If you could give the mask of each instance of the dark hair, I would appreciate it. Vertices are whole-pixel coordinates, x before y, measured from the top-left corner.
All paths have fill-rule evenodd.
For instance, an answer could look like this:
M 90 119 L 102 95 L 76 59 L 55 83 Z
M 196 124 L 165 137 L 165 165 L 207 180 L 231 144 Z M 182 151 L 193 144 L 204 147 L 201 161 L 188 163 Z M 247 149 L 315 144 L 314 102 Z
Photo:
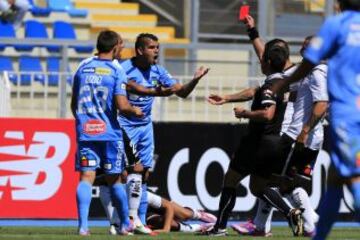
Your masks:
M 265 44 L 265 47 L 263 55 L 262 60 L 266 62 L 267 61 L 269 60 L 269 51 L 272 47 L 277 46 L 282 47 L 284 50 L 286 55 L 286 59 L 288 59 L 290 55 L 290 52 L 288 44 L 285 40 L 276 38 L 269 41 Z
M 98 53 L 107 53 L 109 52 L 118 44 L 120 37 L 116 32 L 109 30 L 104 30 L 98 35 L 96 48 L 97 48 Z
M 341 10 L 343 11 L 344 10 L 351 10 L 360 11 L 360 1 L 358 0 L 338 0 L 339 5 Z
M 158 41 L 158 37 L 153 34 L 147 33 L 142 33 L 138 35 L 136 39 L 135 45 L 135 49 L 142 48 L 144 48 L 146 44 L 146 39 L 150 39 L 154 41 Z
M 288 54 L 287 49 L 282 46 L 274 45 L 268 49 L 268 55 L 266 61 L 268 61 L 273 71 L 278 72 L 282 72 L 285 66 L 286 62 L 288 58 Z

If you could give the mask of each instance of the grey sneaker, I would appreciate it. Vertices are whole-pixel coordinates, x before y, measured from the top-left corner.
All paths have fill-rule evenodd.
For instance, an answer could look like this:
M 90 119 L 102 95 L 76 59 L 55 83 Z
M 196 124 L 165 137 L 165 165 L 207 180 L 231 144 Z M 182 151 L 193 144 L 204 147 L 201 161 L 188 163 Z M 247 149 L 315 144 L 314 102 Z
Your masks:
M 304 222 L 302 216 L 302 214 L 303 210 L 298 208 L 293 208 L 295 209 L 291 209 L 287 217 L 289 225 L 292 230 L 294 236 L 302 236 L 303 234 L 303 228 Z

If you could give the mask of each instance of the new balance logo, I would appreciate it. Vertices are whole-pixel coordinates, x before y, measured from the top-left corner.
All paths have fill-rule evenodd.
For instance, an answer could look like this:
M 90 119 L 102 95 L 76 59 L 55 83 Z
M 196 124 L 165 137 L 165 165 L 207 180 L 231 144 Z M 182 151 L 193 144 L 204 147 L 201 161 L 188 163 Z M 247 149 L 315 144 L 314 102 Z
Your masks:
M 0 138 L 0 200 L 10 199 L 16 201 L 30 200 L 31 201 L 39 201 L 48 199 L 55 195 L 59 189 L 63 180 L 63 173 L 60 167 L 69 155 L 71 140 L 69 136 L 61 132 L 47 132 L 43 131 L 39 132 L 27 131 L 8 131 L 1 132 Z

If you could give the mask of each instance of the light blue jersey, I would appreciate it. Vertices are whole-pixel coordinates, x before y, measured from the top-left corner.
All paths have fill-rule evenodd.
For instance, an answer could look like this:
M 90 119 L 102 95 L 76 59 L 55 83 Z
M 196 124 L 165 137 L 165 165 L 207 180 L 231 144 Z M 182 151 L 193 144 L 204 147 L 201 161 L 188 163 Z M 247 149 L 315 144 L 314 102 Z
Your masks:
M 345 11 L 344 13 L 330 18 L 325 22 L 316 38 L 313 39 L 305 54 L 305 58 L 316 65 L 323 59 L 329 59 L 328 66 L 329 66 L 328 79 L 328 88 L 331 105 L 331 112 L 332 118 L 347 118 L 360 120 L 360 13 L 355 11 Z
M 344 13 L 330 18 L 325 22 L 316 38 L 313 39 L 305 54 L 305 58 L 314 64 L 318 64 L 323 59 L 328 59 L 328 86 L 330 105 L 330 128 L 332 136 L 332 145 L 331 160 L 342 177 L 350 177 L 356 175 L 360 175 L 360 13 L 356 11 L 345 11 Z
M 165 68 L 159 65 L 152 65 L 148 70 L 144 71 L 141 70 L 134 65 L 133 58 L 125 61 L 121 64 L 128 78 L 128 81 L 134 81 L 138 84 L 143 86 L 147 88 L 154 88 L 160 85 L 164 87 L 171 87 L 178 82 L 174 79 L 172 77 Z M 128 99 L 131 104 L 140 108 L 144 114 L 143 118 L 130 117 L 120 116 L 119 120 L 122 126 L 131 125 L 142 125 L 150 123 L 152 121 L 151 117 L 151 113 L 154 96 L 140 96 L 135 94 L 129 93 Z
M 74 77 L 73 92 L 76 102 L 76 116 L 75 114 L 76 123 L 77 137 L 78 141 L 118 141 L 121 137 L 121 133 L 119 123 L 117 120 L 117 109 L 115 105 L 115 95 L 121 95 L 126 96 L 126 76 L 123 70 L 119 67 L 113 64 L 111 60 L 100 59 L 93 57 L 85 60 L 81 63 Z

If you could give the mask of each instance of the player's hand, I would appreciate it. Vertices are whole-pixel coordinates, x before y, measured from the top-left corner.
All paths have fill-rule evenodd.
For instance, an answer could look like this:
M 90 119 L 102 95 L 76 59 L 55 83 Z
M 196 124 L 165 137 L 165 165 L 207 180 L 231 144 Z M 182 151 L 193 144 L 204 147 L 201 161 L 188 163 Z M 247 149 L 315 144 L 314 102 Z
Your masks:
M 249 15 L 247 15 L 244 20 L 245 21 L 243 21 L 247 28 L 248 29 L 254 28 L 255 26 L 255 21 L 253 17 Z
M 222 105 L 226 103 L 227 102 L 224 97 L 221 96 L 216 94 L 210 94 L 209 98 L 208 96 L 207 99 L 207 100 L 210 104 L 215 105 Z
M 245 111 L 247 110 L 241 107 L 236 107 L 232 110 L 234 110 L 235 117 L 241 119 L 241 118 L 245 118 L 245 115 L 247 111 Z
M 208 68 L 206 68 L 202 66 L 199 68 L 198 68 L 194 75 L 193 79 L 195 80 L 199 80 L 208 73 L 210 69 Z
M 298 148 L 302 148 L 304 147 L 306 142 L 308 138 L 308 132 L 306 131 L 301 131 L 296 140 L 296 144 Z
M 134 115 L 139 118 L 143 118 L 144 117 L 144 113 L 142 111 L 139 107 L 133 107 L 134 109 Z

